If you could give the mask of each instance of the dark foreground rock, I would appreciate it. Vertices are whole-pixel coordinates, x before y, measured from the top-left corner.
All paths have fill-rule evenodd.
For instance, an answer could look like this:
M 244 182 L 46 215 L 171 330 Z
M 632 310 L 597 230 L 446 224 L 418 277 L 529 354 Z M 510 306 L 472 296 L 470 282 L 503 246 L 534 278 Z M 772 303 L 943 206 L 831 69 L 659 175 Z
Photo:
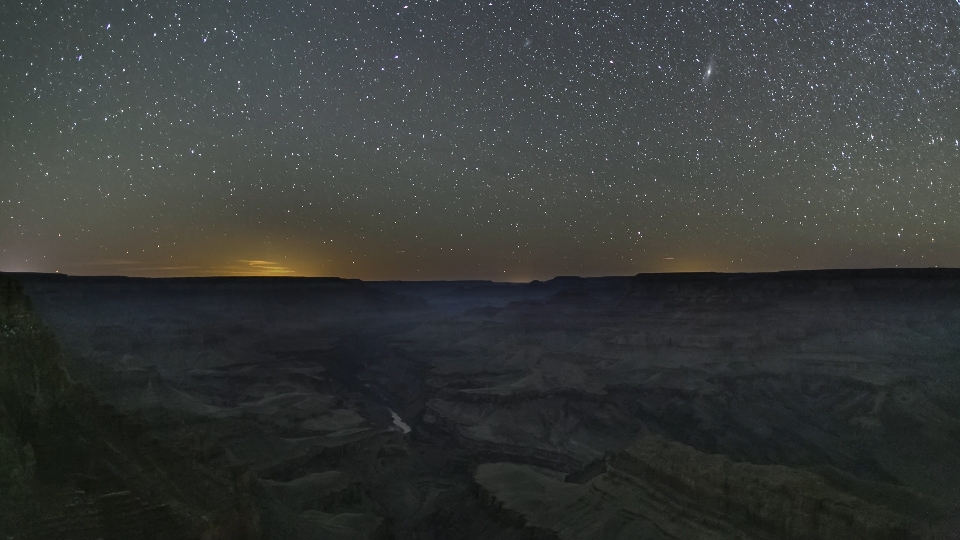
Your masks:
M 203 463 L 189 458 L 151 438 L 137 420 L 100 403 L 94 395 L 73 383 L 64 369 L 56 341 L 35 316 L 18 282 L 0 275 L 0 529 L 6 539 L 179 539 L 183 538 L 252 540 L 261 536 L 261 523 L 249 479 L 241 470 L 224 467 L 215 460 Z

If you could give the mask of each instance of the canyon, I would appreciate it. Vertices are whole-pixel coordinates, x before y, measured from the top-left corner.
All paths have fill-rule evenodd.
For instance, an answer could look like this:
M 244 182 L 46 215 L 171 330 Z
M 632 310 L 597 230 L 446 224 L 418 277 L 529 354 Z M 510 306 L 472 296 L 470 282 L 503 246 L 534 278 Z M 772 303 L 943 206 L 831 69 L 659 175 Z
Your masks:
M 4 300 L 0 349 L 2 485 L 10 503 L 0 513 L 18 537 L 89 538 L 484 538 L 815 539 L 960 539 L 960 271 L 945 269 L 808 270 L 761 274 L 653 274 L 599 278 L 560 277 L 544 282 L 366 282 L 329 278 L 209 278 L 151 279 L 3 273 Z

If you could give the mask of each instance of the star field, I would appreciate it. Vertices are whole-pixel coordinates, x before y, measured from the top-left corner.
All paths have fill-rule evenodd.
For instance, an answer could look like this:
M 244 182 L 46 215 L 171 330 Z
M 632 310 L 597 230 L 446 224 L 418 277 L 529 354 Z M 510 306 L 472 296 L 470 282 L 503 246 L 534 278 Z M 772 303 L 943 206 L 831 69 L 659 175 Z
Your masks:
M 0 270 L 135 275 L 333 275 L 371 279 L 532 279 L 564 274 L 631 274 L 643 271 L 749 271 L 823 267 L 960 266 L 960 1 L 837 1 L 485 2 L 324 0 L 191 2 L 106 0 L 99 2 L 4 2 L 0 13 Z

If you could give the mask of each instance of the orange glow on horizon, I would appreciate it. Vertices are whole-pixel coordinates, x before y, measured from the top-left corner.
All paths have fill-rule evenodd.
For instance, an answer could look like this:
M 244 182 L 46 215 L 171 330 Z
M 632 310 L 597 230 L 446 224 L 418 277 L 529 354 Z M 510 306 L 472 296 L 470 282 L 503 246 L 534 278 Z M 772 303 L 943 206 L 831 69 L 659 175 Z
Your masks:
M 243 264 L 236 266 L 230 266 L 220 269 L 227 275 L 275 276 L 282 275 L 296 275 L 297 271 L 278 262 L 263 260 L 239 260 L 238 262 Z

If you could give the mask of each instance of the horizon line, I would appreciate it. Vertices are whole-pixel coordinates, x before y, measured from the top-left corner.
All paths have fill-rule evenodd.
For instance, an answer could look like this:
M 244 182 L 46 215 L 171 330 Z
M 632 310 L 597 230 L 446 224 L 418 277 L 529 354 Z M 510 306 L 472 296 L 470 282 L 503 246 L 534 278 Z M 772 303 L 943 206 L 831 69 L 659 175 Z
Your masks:
M 918 271 L 932 271 L 943 272 L 956 271 L 960 274 L 960 267 L 923 266 L 911 267 L 840 267 L 793 269 L 754 271 L 684 271 L 642 272 L 631 274 L 578 275 L 568 274 L 559 274 L 549 278 L 524 281 L 520 280 L 500 280 L 485 278 L 442 279 L 365 279 L 353 277 L 331 276 L 285 275 L 241 275 L 233 274 L 211 275 L 155 276 L 125 275 L 121 274 L 72 274 L 56 271 L 52 272 L 30 271 L 10 271 L 0 270 L 0 275 L 103 279 L 160 280 L 330 280 L 353 281 L 372 283 L 407 282 L 480 282 L 520 284 L 568 279 L 595 279 L 632 278 L 644 276 L 686 276 L 707 275 L 720 276 L 830 273 L 880 273 L 884 272 L 907 273 Z

